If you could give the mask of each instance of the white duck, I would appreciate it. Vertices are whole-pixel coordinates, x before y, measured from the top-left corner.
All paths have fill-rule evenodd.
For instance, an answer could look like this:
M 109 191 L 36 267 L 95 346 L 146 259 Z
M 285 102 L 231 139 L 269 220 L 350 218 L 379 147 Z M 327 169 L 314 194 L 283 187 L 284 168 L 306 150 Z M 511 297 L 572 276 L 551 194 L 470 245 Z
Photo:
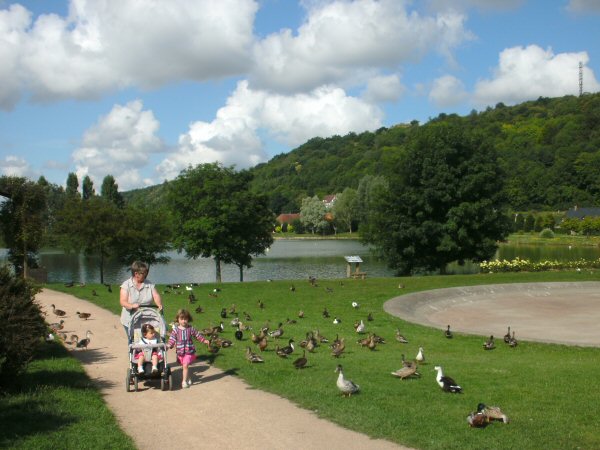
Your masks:
M 443 391 L 454 393 L 461 393 L 462 389 L 460 385 L 457 384 L 455 380 L 450 377 L 444 375 L 443 371 L 441 366 L 435 366 L 433 370 L 437 370 L 436 381 Z
M 415 359 L 419 364 L 423 364 L 425 362 L 425 358 L 423 348 L 421 347 L 419 347 L 419 349 Z
M 366 327 L 363 320 L 361 319 L 359 324 L 356 327 L 356 332 L 359 333 L 364 333 Z
M 336 384 L 338 388 L 344 396 L 350 396 L 354 393 L 358 392 L 360 387 L 352 381 L 345 379 L 343 373 L 341 365 L 338 365 L 335 370 L 339 375 Z

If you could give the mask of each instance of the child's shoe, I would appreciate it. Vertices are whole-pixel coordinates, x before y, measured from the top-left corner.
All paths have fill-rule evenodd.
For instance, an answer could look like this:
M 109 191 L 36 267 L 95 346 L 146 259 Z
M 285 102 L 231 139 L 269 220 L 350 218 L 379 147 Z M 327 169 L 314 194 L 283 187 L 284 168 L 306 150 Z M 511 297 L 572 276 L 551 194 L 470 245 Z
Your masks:
M 152 374 L 156 374 L 158 373 L 158 369 L 157 366 L 153 366 L 152 369 Z
M 183 381 L 182 382 L 182 388 L 184 389 L 189 388 L 189 386 L 185 380 Z

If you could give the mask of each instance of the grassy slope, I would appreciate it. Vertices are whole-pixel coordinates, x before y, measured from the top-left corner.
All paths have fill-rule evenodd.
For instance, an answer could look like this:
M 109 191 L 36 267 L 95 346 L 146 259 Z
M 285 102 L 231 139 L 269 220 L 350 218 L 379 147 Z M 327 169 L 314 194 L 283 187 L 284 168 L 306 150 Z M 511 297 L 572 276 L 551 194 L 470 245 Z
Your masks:
M 345 427 L 419 448 L 459 449 L 478 448 L 600 448 L 600 437 L 594 430 L 594 414 L 600 395 L 588 386 L 594 385 L 599 349 L 522 342 L 515 350 L 502 345 L 492 352 L 485 352 L 480 348 L 484 337 L 460 335 L 446 341 L 439 330 L 411 324 L 382 312 L 382 303 L 393 297 L 414 291 L 454 286 L 492 283 L 599 280 L 596 273 L 561 272 L 557 273 L 535 273 L 345 280 L 320 280 L 317 287 L 312 287 L 305 281 L 295 281 L 296 292 L 290 292 L 291 282 L 282 281 L 222 284 L 217 299 L 208 295 L 216 285 L 204 285 L 193 288 L 198 301 L 189 306 L 185 288 L 163 293 L 168 318 L 172 317 L 178 308 L 187 307 L 192 311 L 197 328 L 219 323 L 221 308 L 235 304 L 239 313 L 245 311 L 252 315 L 251 327 L 257 331 L 266 321 L 273 327 L 290 317 L 299 323 L 284 326 L 285 333 L 278 345 L 283 346 L 291 336 L 298 342 L 305 338 L 306 332 L 317 329 L 331 340 L 338 334 L 347 340 L 347 352 L 338 360 L 332 358 L 325 344 L 308 356 L 310 366 L 300 372 L 292 367 L 292 361 L 302 353 L 298 350 L 287 360 L 276 357 L 274 350 L 276 342 L 272 341 L 264 354 L 265 364 L 252 366 L 244 358 L 245 347 L 251 344 L 247 332 L 244 340 L 210 358 L 220 368 L 234 372 L 253 386 L 279 394 Z M 485 430 L 469 429 L 464 418 L 479 402 L 500 405 L 513 420 L 510 425 L 494 424 Z M 97 286 L 66 288 L 60 285 L 49 285 L 54 289 L 61 290 L 95 302 L 117 313 L 119 309 L 117 295 Z M 414 358 L 420 345 L 424 347 L 429 362 L 421 368 L 422 378 L 402 381 L 391 376 L 390 372 L 400 367 L 400 353 Z M 356 319 L 365 318 L 370 311 L 376 320 L 368 323 L 368 329 L 386 338 L 388 342 L 372 352 L 359 346 L 352 324 Z M 433 368 L 438 363 L 464 387 L 464 394 L 458 395 L 444 394 L 435 384 Z M 350 398 L 341 398 L 336 388 L 334 368 L 338 362 L 343 364 L 345 375 L 361 385 L 361 393 Z M 343 320 L 340 326 L 321 316 L 324 307 Z M 409 338 L 409 344 L 399 344 L 393 338 L 396 327 Z M 235 340 L 227 317 L 224 337 Z M 206 310 L 201 315 L 193 312 L 199 304 Z M 297 319 L 299 309 L 305 310 L 305 319 Z M 361 304 L 357 311 L 351 307 L 352 300 Z M 91 295 L 93 287 L 99 292 L 98 298 Z M 257 307 L 259 299 L 265 304 L 264 310 Z M 399 282 L 406 286 L 398 290 Z
M 121 431 L 114 416 L 106 406 L 96 386 L 91 384 L 81 365 L 58 343 L 45 344 L 35 360 L 30 364 L 26 373 L 17 379 L 0 402 L 0 448 L 23 449 L 35 450 L 64 448 L 68 449 L 101 448 L 135 449 L 131 439 Z

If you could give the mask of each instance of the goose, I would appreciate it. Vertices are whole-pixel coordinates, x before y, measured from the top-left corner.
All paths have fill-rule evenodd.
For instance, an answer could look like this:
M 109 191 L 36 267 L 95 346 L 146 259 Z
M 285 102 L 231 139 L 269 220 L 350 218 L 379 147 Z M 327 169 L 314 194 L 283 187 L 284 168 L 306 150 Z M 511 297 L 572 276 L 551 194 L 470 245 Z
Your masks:
M 52 309 L 54 314 L 59 317 L 62 317 L 66 315 L 66 312 L 62 310 L 56 308 L 54 304 L 51 304 Z
M 419 364 L 423 364 L 425 362 L 425 358 L 423 348 L 421 347 L 419 347 L 419 349 L 415 359 Z
M 251 363 L 260 363 L 264 362 L 264 359 L 256 353 L 252 352 L 251 347 L 247 347 L 246 354 L 246 359 Z
M 399 329 L 397 329 L 395 334 L 395 338 L 398 342 L 403 343 L 408 343 L 408 340 L 401 334 Z
M 495 349 L 495 347 L 494 338 L 492 334 L 489 339 L 484 342 L 483 346 L 484 350 L 491 350 Z
M 337 324 L 336 325 L 341 323 L 341 319 L 340 319 L 337 317 L 335 317 L 333 321 L 333 324 Z
M 518 342 L 515 337 L 515 333 L 516 332 L 512 331 L 512 335 L 509 341 L 509 346 L 514 348 L 515 347 L 518 345 Z
M 506 334 L 505 334 L 503 338 L 504 342 L 508 344 L 510 341 L 511 337 L 511 333 L 510 326 L 508 326 L 508 330 Z
M 499 407 L 495 406 L 488 406 L 483 403 L 479 403 L 477 407 L 477 412 L 483 414 L 488 417 L 489 421 L 501 421 L 504 423 L 509 423 L 509 418 L 502 411 Z
M 417 364 L 413 364 L 410 366 L 404 366 L 401 368 L 393 372 L 391 372 L 392 375 L 397 377 L 401 379 L 404 379 L 414 375 L 416 376 L 420 376 L 417 371 Z
M 366 327 L 362 319 L 361 319 L 359 323 L 356 327 L 355 329 L 357 333 L 364 333 Z
M 306 352 L 307 351 L 303 350 L 303 356 L 293 361 L 293 365 L 296 369 L 300 369 L 305 368 L 307 363 Z
M 80 318 L 86 320 L 91 316 L 91 313 L 86 313 L 77 311 L 76 313 L 79 317 Z
M 87 346 L 88 346 L 91 340 L 89 336 L 93 334 L 90 330 L 87 330 L 86 334 L 86 338 L 79 340 L 76 345 L 77 348 L 82 348 L 86 350 L 87 350 Z
M 50 324 L 49 327 L 55 332 L 57 332 L 63 329 L 64 327 L 64 320 L 61 319 L 60 322 Z
M 434 369 L 437 373 L 436 377 L 436 381 L 443 391 L 453 393 L 461 393 L 462 389 L 460 385 L 457 384 L 455 380 L 450 377 L 444 375 L 443 371 L 441 366 L 435 366 Z
M 446 338 L 450 339 L 453 338 L 453 335 L 451 331 L 450 330 L 450 325 L 447 325 L 447 328 L 444 334 Z
M 341 392 L 345 396 L 350 396 L 354 393 L 358 392 L 360 388 L 357 384 L 350 380 L 345 378 L 343 374 L 343 370 L 341 365 L 338 365 L 335 370 L 338 374 L 338 379 L 337 377 L 336 385 Z
M 339 358 L 344 351 L 345 349 L 345 342 L 344 338 L 341 338 L 336 345 L 332 346 L 332 350 L 331 355 L 336 358 Z

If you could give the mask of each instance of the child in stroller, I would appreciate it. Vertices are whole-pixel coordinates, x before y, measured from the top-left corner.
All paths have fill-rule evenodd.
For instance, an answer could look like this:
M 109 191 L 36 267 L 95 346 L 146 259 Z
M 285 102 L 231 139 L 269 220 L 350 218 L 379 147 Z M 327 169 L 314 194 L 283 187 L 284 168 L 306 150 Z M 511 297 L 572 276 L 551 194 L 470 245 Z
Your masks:
M 138 389 L 138 382 L 142 380 L 161 379 L 161 390 L 171 389 L 171 371 L 167 364 L 167 347 L 166 340 L 167 326 L 162 313 L 151 307 L 142 307 L 131 316 L 129 327 L 129 338 L 132 343 L 128 345 L 129 349 L 129 367 L 127 371 L 126 389 L 129 393 L 132 383 L 136 392 Z

